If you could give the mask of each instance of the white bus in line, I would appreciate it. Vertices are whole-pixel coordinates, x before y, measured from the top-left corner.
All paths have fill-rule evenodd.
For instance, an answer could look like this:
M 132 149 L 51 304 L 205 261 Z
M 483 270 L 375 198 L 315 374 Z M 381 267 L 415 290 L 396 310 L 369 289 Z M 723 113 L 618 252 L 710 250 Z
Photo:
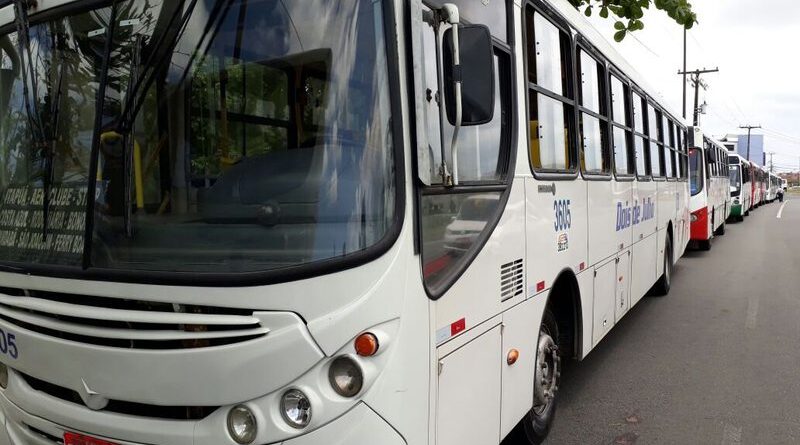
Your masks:
M 763 170 L 759 165 L 752 161 L 750 161 L 754 181 L 753 184 L 754 195 L 753 202 L 753 208 L 759 207 L 766 202 L 765 201 L 766 196 L 763 177 Z
M 524 443 L 541 443 L 552 424 L 565 360 L 584 358 L 647 292 L 669 293 L 673 265 L 688 246 L 690 232 L 687 129 L 630 66 L 566 0 L 433 3 L 395 0 L 247 0 L 87 2 L 60 0 L 33 5 L 17 0 L 0 9 L 1 102 L 0 139 L 12 146 L 0 164 L 0 444 L 141 444 L 430 445 L 497 444 L 511 434 Z
M 752 194 L 750 172 L 749 166 L 739 154 L 728 152 L 729 172 L 730 194 L 732 200 L 731 205 L 730 217 L 741 222 L 748 215 L 752 200 Z
M 768 184 L 767 201 L 771 203 L 778 199 L 778 192 L 780 188 L 780 178 L 776 175 L 765 168 L 768 176 Z
M 711 241 L 715 235 L 725 235 L 725 224 L 731 209 L 731 204 L 728 152 L 720 143 L 704 135 L 699 127 L 690 128 L 689 153 L 690 186 L 691 196 L 690 202 L 691 220 L 691 239 L 701 250 L 709 250 L 711 246 Z

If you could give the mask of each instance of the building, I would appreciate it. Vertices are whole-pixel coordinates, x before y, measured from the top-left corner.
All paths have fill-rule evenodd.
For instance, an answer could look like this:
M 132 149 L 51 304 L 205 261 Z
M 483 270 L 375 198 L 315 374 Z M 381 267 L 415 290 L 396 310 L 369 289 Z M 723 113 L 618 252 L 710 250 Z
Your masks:
M 728 134 L 718 140 L 730 151 L 734 151 L 743 157 L 747 158 L 748 142 L 748 137 L 746 134 L 742 135 Z M 750 139 L 750 151 L 749 160 L 762 167 L 766 165 L 764 146 L 764 136 L 759 134 L 751 134 Z

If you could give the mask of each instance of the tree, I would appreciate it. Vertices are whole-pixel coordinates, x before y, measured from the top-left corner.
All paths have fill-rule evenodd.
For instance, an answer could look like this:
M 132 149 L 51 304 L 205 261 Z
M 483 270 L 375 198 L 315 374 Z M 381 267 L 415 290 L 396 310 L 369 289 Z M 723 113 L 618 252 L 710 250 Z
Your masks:
M 644 15 L 644 10 L 653 5 L 659 10 L 666 12 L 674 21 L 686 29 L 690 29 L 697 21 L 697 17 L 690 3 L 686 0 L 568 0 L 578 9 L 583 8 L 584 13 L 587 17 L 592 15 L 594 9 L 599 9 L 599 15 L 603 18 L 608 18 L 610 13 L 618 18 L 614 25 L 616 32 L 614 36 L 615 41 L 621 42 L 628 33 L 643 29 L 645 25 L 641 20 Z

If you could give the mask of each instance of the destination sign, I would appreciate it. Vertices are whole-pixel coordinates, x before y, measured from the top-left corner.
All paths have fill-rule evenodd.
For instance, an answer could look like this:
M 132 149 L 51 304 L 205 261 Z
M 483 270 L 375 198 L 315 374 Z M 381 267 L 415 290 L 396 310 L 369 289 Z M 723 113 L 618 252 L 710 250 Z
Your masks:
M 49 213 L 47 225 L 47 236 L 44 238 L 44 190 L 39 187 L 23 186 L 6 188 L 0 195 L 0 261 L 31 262 L 47 261 L 52 263 L 73 264 L 79 260 L 83 252 L 87 197 L 86 184 L 55 185 L 50 191 Z

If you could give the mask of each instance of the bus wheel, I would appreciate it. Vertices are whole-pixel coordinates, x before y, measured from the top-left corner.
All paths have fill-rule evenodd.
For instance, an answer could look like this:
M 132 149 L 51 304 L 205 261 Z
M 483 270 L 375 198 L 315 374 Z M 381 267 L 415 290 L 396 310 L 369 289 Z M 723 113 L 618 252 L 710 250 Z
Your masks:
M 668 235 L 665 242 L 664 263 L 664 271 L 662 275 L 653 287 L 653 294 L 659 296 L 664 296 L 669 293 L 671 286 L 671 278 L 673 266 L 673 253 L 671 243 L 671 239 Z
M 724 235 L 726 232 L 726 222 L 723 222 L 719 228 L 715 231 L 715 235 Z
M 698 241 L 698 248 L 703 251 L 709 251 L 711 248 L 711 239 L 710 239 L 702 241 Z
M 557 396 L 561 375 L 561 357 L 558 345 L 559 337 L 559 331 L 555 316 L 548 308 L 544 314 L 540 328 L 534 379 L 534 393 L 532 409 L 525 416 L 510 435 L 513 443 L 527 443 L 533 445 L 541 444 L 548 434 L 554 419 L 556 408 Z

